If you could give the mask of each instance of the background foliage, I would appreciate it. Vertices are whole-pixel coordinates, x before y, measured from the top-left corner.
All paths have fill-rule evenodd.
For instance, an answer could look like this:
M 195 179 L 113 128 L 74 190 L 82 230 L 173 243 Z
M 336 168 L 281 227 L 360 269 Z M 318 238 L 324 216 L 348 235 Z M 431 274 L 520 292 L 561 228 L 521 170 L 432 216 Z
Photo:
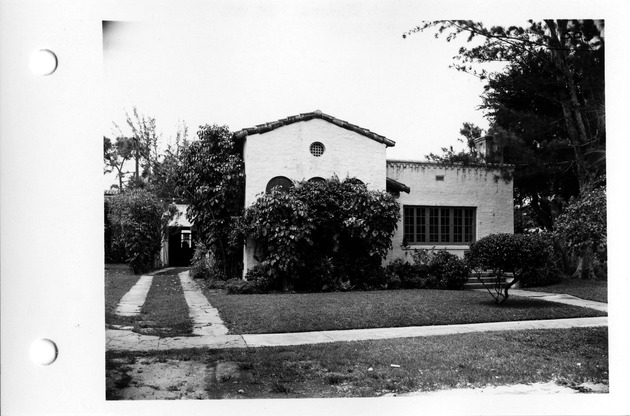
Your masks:
M 137 274 L 146 272 L 152 269 L 158 260 L 162 242 L 162 236 L 167 225 L 176 212 L 175 206 L 163 203 L 152 194 L 144 190 L 139 189 L 126 191 L 125 193 L 111 197 L 109 219 L 114 228 L 120 231 L 111 235 L 116 245 L 123 246 L 131 269 Z

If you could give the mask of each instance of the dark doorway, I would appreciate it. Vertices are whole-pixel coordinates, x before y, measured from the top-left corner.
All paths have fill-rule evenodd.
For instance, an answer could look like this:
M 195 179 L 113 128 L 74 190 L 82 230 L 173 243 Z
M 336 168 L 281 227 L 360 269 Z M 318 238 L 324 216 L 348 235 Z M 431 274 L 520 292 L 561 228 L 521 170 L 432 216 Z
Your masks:
M 192 257 L 194 252 L 194 237 L 190 227 L 169 227 L 168 250 L 169 267 L 186 267 L 190 266 Z

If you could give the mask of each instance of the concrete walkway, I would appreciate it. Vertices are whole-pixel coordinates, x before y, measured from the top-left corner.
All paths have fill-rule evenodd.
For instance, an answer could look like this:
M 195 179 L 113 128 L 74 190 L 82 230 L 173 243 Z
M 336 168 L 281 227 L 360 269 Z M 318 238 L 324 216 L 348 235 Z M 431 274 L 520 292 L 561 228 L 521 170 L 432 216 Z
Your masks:
M 608 304 L 589 300 L 582 299 L 577 297 L 565 294 L 561 294 L 529 291 L 517 289 L 509 289 L 509 295 L 521 296 L 533 298 L 576 306 L 589 308 L 608 313 Z
M 234 348 L 301 345 L 351 341 L 374 340 L 472 333 L 477 332 L 567 328 L 608 326 L 608 317 L 594 317 L 592 318 L 582 318 L 502 322 L 471 324 L 389 328 L 378 328 L 347 330 L 321 331 L 279 334 L 256 334 L 162 338 L 155 336 L 142 335 L 125 330 L 107 330 L 107 350 L 125 350 L 138 351 L 180 349 L 187 348 Z
M 228 334 L 228 329 L 220 318 L 218 310 L 213 307 L 208 301 L 196 282 L 189 276 L 189 270 L 178 274 L 186 301 L 189 308 L 189 314 L 193 322 L 193 334 L 201 336 L 222 336 Z
M 123 296 L 116 308 L 114 313 L 123 316 L 134 316 L 139 314 L 152 284 L 153 275 L 172 269 L 173 268 L 166 268 L 141 276 L 134 286 Z

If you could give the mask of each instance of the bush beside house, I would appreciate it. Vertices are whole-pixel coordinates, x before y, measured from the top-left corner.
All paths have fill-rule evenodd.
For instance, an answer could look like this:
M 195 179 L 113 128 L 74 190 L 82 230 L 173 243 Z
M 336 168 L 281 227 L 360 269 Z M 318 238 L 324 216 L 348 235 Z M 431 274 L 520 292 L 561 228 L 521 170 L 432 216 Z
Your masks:
M 246 212 L 243 225 L 243 233 L 256 241 L 256 256 L 260 267 L 249 273 L 251 277 L 269 287 L 281 287 L 286 290 L 314 291 L 372 287 L 382 280 L 383 275 L 380 265 L 391 246 L 391 238 L 395 231 L 400 214 L 400 208 L 394 197 L 385 192 L 368 190 L 366 186 L 350 178 L 343 181 L 335 178 L 320 182 L 302 182 L 284 191 L 275 189 L 259 198 Z
M 461 289 L 469 276 L 469 268 L 465 261 L 461 259 L 457 256 L 444 250 L 415 250 L 412 257 L 414 259 L 412 263 L 399 259 L 395 260 L 387 266 L 386 271 L 387 280 L 386 284 L 386 288 L 393 289 L 401 288 L 408 289 Z

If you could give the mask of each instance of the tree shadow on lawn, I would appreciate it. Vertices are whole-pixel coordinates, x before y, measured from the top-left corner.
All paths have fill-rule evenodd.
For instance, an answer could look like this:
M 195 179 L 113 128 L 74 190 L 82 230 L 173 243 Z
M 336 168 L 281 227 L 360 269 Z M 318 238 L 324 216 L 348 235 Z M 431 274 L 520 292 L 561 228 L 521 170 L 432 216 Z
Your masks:
M 491 299 L 480 303 L 491 307 L 495 307 L 505 309 L 546 309 L 558 307 L 564 307 L 564 304 L 554 302 L 531 298 L 515 296 L 510 296 L 504 303 L 500 304 Z

